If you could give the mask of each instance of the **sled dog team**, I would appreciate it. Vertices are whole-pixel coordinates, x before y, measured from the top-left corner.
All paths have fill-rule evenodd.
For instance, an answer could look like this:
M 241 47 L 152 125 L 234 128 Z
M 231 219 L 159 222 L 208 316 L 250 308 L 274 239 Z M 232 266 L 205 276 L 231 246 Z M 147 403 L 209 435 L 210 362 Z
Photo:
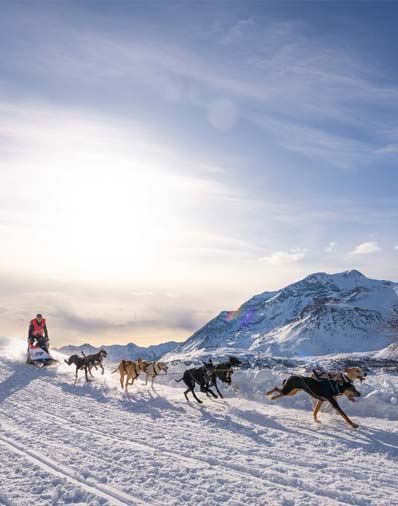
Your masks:
M 337 402 L 336 397 L 344 395 L 352 402 L 361 395 L 354 385 L 354 381 L 358 380 L 362 382 L 366 377 L 366 373 L 359 367 L 345 368 L 342 373 L 337 371 L 325 372 L 315 372 L 309 377 L 293 375 L 283 381 L 282 388 L 276 387 L 266 392 L 266 396 L 273 400 L 286 396 L 292 396 L 300 391 L 304 391 L 317 401 L 313 413 L 314 421 L 319 422 L 317 416 L 323 403 L 328 401 L 338 414 L 340 414 L 349 425 L 354 428 L 359 427 L 344 412 Z M 232 381 L 233 368 L 242 365 L 238 358 L 231 356 L 227 362 L 215 364 L 210 360 L 199 367 L 187 369 L 176 382 L 183 381 L 188 388 L 183 392 L 188 402 L 188 395 L 189 391 L 198 403 L 202 403 L 195 393 L 195 386 L 199 385 L 200 391 L 209 396 L 224 398 L 217 385 L 217 380 L 230 385 Z M 128 385 L 132 385 L 141 373 L 146 373 L 146 386 L 150 378 L 152 388 L 155 379 L 163 370 L 167 375 L 168 367 L 165 362 L 150 362 L 140 359 L 136 361 L 122 360 L 112 373 L 119 372 L 121 388 L 127 392 Z M 101 350 L 96 354 L 86 356 L 83 352 L 83 357 L 73 355 L 64 361 L 69 365 L 74 364 L 76 367 L 75 384 L 79 370 L 84 370 L 87 382 L 89 373 L 93 377 L 91 370 L 99 366 L 104 374 L 103 360 L 107 355 L 106 350 Z M 217 394 L 211 388 L 216 388 Z

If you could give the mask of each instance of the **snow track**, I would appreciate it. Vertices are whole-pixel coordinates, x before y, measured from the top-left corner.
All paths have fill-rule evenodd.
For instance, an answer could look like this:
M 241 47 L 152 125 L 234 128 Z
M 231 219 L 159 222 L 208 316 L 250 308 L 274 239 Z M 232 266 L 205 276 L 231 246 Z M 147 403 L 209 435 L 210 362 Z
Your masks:
M 97 506 L 151 505 L 156 506 L 239 506 L 246 504 L 253 506 L 396 506 L 398 494 L 397 480 L 398 432 L 396 422 L 379 419 L 357 419 L 362 427 L 356 431 L 332 414 L 322 413 L 322 424 L 313 425 L 310 413 L 232 397 L 224 401 L 205 399 L 203 405 L 185 403 L 181 387 L 157 386 L 155 393 L 138 382 L 128 397 L 121 393 L 114 375 L 98 376 L 93 383 L 73 385 L 72 371 L 62 366 L 57 370 L 38 371 L 11 360 L 1 360 L 0 369 L 0 462 L 8 464 L 0 469 L 0 504 L 7 506 L 62 506 L 67 504 Z
M 14 442 L 4 437 L 0 437 L 0 444 L 5 446 L 14 453 L 21 456 L 31 464 L 37 465 L 47 473 L 59 478 L 64 479 L 81 488 L 94 496 L 100 497 L 108 501 L 116 506 L 127 506 L 138 504 L 147 504 L 137 498 L 132 498 L 125 494 L 108 486 L 99 484 L 92 481 L 85 480 L 81 478 L 73 471 L 59 464 L 55 464 L 49 459 L 41 456 L 31 450 L 27 450 Z

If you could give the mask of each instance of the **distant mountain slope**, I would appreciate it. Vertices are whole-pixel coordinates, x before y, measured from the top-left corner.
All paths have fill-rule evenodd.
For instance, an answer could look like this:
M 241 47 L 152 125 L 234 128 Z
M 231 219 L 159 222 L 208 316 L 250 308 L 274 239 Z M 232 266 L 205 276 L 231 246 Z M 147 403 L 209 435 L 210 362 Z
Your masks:
M 264 293 L 255 296 L 245 303 L 236 311 L 222 312 L 195 333 L 166 358 L 175 358 L 179 355 L 197 354 L 200 350 L 217 353 L 217 349 L 227 348 L 258 353 L 265 353 L 277 356 L 296 356 L 321 355 L 333 353 L 378 350 L 389 345 L 391 341 L 391 333 L 389 327 L 398 309 L 398 284 L 390 281 L 372 280 L 355 270 L 335 274 L 317 273 L 277 291 Z
M 135 360 L 139 357 L 146 360 L 157 360 L 165 354 L 174 350 L 180 343 L 172 341 L 146 347 L 141 347 L 131 343 L 124 345 L 114 345 L 95 347 L 89 344 L 84 344 L 79 346 L 67 345 L 57 350 L 67 355 L 77 354 L 81 355 L 81 350 L 86 354 L 92 354 L 96 353 L 101 349 L 106 350 L 108 354 L 107 359 L 108 362 L 117 362 L 123 359 Z

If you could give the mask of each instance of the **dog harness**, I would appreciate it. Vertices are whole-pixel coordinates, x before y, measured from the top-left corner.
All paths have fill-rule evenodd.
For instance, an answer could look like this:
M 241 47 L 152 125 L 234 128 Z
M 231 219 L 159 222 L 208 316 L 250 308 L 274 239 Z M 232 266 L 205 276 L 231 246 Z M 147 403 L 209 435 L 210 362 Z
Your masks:
M 160 374 L 161 369 L 160 368 L 157 363 L 158 362 L 153 362 L 151 363 L 150 363 L 145 367 L 144 372 L 147 374 L 149 374 L 148 370 L 152 365 L 153 374 L 154 377 Z M 158 367 L 158 370 L 156 370 L 156 367 Z M 150 374 L 151 375 L 152 377 L 152 374 Z
M 342 394 L 345 389 L 343 390 L 338 382 L 333 380 L 327 379 L 317 379 L 318 382 L 323 383 L 325 387 L 329 389 L 330 395 L 329 397 L 334 397 Z M 316 394 L 310 386 L 305 380 L 305 378 L 301 378 L 301 382 L 304 390 L 310 395 L 315 398 L 322 401 L 327 401 L 329 400 L 327 396 L 323 396 Z

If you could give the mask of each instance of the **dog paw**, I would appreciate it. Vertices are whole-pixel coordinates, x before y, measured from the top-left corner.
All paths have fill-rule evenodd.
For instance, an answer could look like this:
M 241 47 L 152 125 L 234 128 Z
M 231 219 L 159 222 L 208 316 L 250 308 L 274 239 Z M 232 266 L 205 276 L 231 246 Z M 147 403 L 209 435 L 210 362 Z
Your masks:
M 359 425 L 354 423 L 351 425 L 353 428 L 359 428 Z

